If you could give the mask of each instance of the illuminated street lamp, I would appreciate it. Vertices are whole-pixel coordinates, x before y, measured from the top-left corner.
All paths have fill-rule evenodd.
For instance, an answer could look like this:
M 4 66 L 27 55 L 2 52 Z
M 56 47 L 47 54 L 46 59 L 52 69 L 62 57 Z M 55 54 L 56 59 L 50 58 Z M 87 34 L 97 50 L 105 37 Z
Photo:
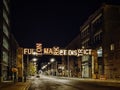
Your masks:
M 38 54 L 35 50 L 32 54 L 32 55 L 37 56 Z
M 67 60 L 68 68 L 68 77 L 70 77 L 70 67 L 69 56 L 67 56 Z
M 57 60 L 55 64 L 56 64 L 55 67 L 56 65 L 55 71 L 57 76 Z M 55 62 L 55 60 L 56 59 L 52 58 L 50 60 L 51 63 Z M 52 63 L 52 67 L 53 69 L 53 65 Z M 53 72 L 52 70 L 52 74 L 53 76 Z
M 52 58 L 51 57 L 50 62 L 54 62 L 55 60 L 56 59 Z
M 50 62 L 48 62 L 48 65 L 50 65 Z
M 33 58 L 32 61 L 35 62 L 37 61 L 37 58 Z
M 52 63 L 56 60 L 53 58 L 50 59 L 51 65 L 51 69 L 52 75 L 53 77 L 53 64 Z

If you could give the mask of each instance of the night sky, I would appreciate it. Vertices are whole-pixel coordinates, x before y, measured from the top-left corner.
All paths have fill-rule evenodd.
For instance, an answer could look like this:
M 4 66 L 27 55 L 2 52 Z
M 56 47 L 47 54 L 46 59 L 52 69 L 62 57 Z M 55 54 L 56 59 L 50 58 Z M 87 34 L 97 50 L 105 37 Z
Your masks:
M 120 1 L 116 0 L 67 0 L 69 1 L 63 0 L 57 0 L 53 1 L 51 0 L 47 1 L 43 0 L 11 0 L 10 16 L 11 22 L 11 31 L 13 34 L 18 43 L 19 43 L 20 47 L 33 48 L 35 48 L 35 44 L 38 43 L 38 42 L 43 44 L 43 47 L 47 47 L 60 46 L 58 47 L 63 48 L 65 47 L 78 35 L 80 30 L 80 26 L 85 22 L 92 13 L 100 7 L 103 2 L 118 4 L 120 4 Z M 49 61 L 51 57 L 49 56 L 43 56 L 42 58 L 38 58 L 40 59 L 38 65 L 40 70 L 40 68 L 43 62 L 47 62 Z M 61 60 L 60 59 L 60 57 L 56 57 L 57 61 Z
M 21 47 L 29 47 L 34 48 L 36 43 L 39 42 L 43 44 L 43 47 L 51 47 L 55 46 L 66 47 L 70 42 L 72 40 L 79 34 L 80 26 L 81 25 L 86 21 L 90 14 L 92 14 L 103 2 L 104 1 L 94 0 L 71 0 L 66 1 L 64 0 L 57 0 L 53 1 L 49 0 L 50 1 L 40 0 L 11 0 L 11 12 L 10 16 L 11 20 L 11 31 L 15 37 Z M 112 0 L 107 0 L 106 2 L 112 2 Z M 113 3 L 117 3 L 119 2 L 115 2 Z

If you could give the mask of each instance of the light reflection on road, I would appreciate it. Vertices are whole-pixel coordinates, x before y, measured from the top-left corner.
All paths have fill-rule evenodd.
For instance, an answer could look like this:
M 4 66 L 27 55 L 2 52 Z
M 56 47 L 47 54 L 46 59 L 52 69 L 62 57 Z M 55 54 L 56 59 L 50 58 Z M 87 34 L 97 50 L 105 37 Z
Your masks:
M 119 90 L 120 88 L 120 87 L 105 86 L 104 84 L 104 87 L 101 83 L 101 86 L 99 83 L 93 82 L 92 83 L 88 82 L 82 82 L 74 80 L 66 79 L 65 78 L 63 79 L 56 77 L 52 78 L 54 77 L 46 76 L 48 77 L 44 76 L 42 76 L 39 78 L 34 77 L 34 80 L 32 77 L 32 83 L 29 89 L 30 90 Z

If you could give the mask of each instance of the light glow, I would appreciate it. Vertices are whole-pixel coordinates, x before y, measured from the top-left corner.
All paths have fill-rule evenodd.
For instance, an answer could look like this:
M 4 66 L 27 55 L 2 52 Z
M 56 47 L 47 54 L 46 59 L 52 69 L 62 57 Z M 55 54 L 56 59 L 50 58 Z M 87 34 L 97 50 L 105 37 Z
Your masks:
M 51 57 L 50 62 L 54 62 L 55 60 L 56 59 L 52 58 Z
M 37 60 L 37 58 L 33 58 L 32 61 L 36 62 Z

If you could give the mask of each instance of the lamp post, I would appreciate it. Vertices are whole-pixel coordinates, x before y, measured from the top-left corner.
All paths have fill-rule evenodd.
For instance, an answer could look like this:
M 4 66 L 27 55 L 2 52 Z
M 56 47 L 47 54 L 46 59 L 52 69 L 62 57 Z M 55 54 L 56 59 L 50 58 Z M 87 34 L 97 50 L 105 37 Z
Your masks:
M 58 73 L 57 72 L 57 60 L 56 63 L 56 77 Z
M 56 60 L 53 58 L 50 59 L 51 65 L 51 69 L 52 75 L 53 77 L 53 62 Z
M 38 66 L 36 62 L 37 62 L 38 59 L 35 57 L 39 55 L 38 54 L 35 50 L 32 54 L 34 57 L 32 60 L 34 64 L 34 67 L 37 74 L 37 66 Z
M 68 77 L 70 77 L 70 71 L 69 60 L 69 56 L 67 56 L 68 66 Z
M 52 69 L 54 68 L 52 63 L 55 62 L 55 71 L 57 76 L 57 61 L 53 58 L 51 58 L 50 60 L 52 67 L 51 65 Z M 53 76 L 53 72 L 52 70 L 52 74 Z
M 52 63 L 56 60 L 53 58 L 51 58 L 50 61 Z
M 37 58 L 33 58 L 32 61 L 35 62 L 37 61 Z
M 29 55 L 27 55 L 27 66 L 26 64 L 27 68 L 27 77 L 29 74 Z

